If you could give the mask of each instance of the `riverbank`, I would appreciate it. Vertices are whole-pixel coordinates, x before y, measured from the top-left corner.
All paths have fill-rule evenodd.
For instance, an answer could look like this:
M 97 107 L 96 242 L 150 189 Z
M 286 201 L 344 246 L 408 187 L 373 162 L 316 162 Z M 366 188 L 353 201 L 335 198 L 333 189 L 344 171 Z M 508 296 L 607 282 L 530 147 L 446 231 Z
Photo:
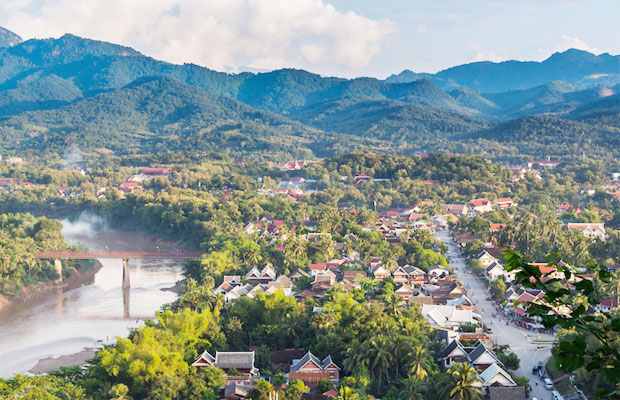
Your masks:
M 40 282 L 23 287 L 15 297 L 9 297 L 4 295 L 0 295 L 0 312 L 3 312 L 17 305 L 30 301 L 36 301 L 36 299 L 45 297 L 54 292 L 60 290 L 69 290 L 94 281 L 95 274 L 99 271 L 102 266 L 100 262 L 95 260 L 94 266 L 85 271 L 81 271 L 74 269 L 69 277 L 65 277 L 62 281 L 56 281 Z
M 57 370 L 63 367 L 68 367 L 81 366 L 85 364 L 94 357 L 97 349 L 91 348 L 87 348 L 82 351 L 73 354 L 65 355 L 56 358 L 50 357 L 39 360 L 38 363 L 28 372 L 35 373 L 45 373 Z

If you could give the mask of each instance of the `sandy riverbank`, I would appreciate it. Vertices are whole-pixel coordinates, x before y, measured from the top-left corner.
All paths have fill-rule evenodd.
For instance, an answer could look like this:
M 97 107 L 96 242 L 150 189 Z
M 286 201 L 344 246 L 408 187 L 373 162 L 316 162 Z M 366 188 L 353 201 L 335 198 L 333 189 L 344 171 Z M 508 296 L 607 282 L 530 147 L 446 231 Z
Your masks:
M 96 350 L 92 348 L 87 348 L 80 352 L 62 356 L 56 358 L 50 357 L 41 360 L 28 372 L 35 373 L 45 373 L 56 370 L 62 367 L 71 367 L 84 365 L 86 362 L 94 357 Z

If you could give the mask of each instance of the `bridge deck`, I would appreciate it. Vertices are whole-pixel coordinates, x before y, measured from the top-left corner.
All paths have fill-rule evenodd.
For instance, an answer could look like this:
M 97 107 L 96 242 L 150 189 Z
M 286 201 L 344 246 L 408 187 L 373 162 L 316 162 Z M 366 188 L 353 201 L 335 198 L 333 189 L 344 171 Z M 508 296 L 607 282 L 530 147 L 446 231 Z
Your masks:
M 40 252 L 37 254 L 37 258 L 42 259 L 98 259 L 103 258 L 126 259 L 187 259 L 198 258 L 203 254 L 198 252 L 137 252 L 95 251 L 49 251 L 45 252 Z

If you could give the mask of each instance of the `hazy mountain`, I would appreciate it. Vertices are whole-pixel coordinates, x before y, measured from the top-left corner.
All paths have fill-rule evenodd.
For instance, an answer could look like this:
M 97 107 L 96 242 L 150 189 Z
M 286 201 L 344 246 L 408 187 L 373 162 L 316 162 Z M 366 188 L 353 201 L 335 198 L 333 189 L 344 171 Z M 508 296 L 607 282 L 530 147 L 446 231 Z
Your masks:
M 10 47 L 18 44 L 22 42 L 22 38 L 18 35 L 4 28 L 0 27 L 0 47 Z
M 588 52 L 574 49 L 570 49 L 564 52 L 554 54 L 542 62 L 507 61 L 498 63 L 490 62 L 478 62 L 452 67 L 426 77 L 433 83 L 443 89 L 450 90 L 462 86 L 483 92 L 500 92 L 527 89 L 553 81 L 564 81 L 582 88 L 602 84 L 607 86 L 620 82 L 620 55 L 613 56 L 606 53 L 597 56 Z M 386 82 L 401 82 L 415 79 L 418 74 L 405 70 L 399 74 L 388 77 Z

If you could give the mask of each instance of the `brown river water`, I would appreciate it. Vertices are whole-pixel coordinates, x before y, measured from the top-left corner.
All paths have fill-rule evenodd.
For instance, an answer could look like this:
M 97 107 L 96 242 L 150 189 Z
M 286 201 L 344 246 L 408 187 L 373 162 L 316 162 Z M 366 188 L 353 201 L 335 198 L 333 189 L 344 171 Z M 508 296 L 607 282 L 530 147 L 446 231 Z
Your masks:
M 122 260 L 100 259 L 102 267 L 89 282 L 82 282 L 80 286 L 56 291 L 17 305 L 0 312 L 0 377 L 8 377 L 16 373 L 28 373 L 40 360 L 75 354 L 113 342 L 116 336 L 127 336 L 130 329 L 143 325 L 144 319 L 152 319 L 163 304 L 174 301 L 177 295 L 173 292 L 162 290 L 171 287 L 182 278 L 183 260 L 130 260 L 130 289 L 124 293 L 122 287 Z M 181 248 L 178 244 L 155 239 L 139 233 L 120 232 L 108 230 L 95 231 L 82 222 L 74 224 L 63 221 L 63 233 L 69 242 L 81 242 L 93 251 L 150 251 L 173 252 Z

